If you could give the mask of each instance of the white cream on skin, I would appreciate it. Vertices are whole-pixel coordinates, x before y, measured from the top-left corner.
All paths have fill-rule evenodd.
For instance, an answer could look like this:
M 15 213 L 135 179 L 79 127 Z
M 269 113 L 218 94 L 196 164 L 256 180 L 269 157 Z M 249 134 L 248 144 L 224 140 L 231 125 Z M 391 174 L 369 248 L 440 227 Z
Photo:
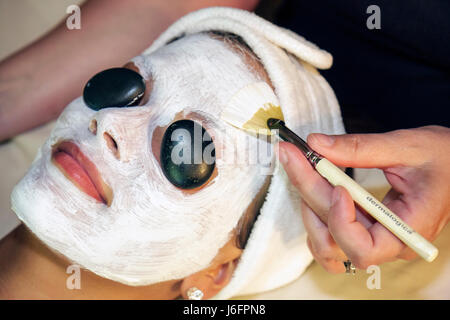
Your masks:
M 228 240 L 240 217 L 262 186 L 266 176 L 260 173 L 259 165 L 234 165 L 220 159 L 220 150 L 231 149 L 246 139 L 255 139 L 243 131 L 229 126 L 220 120 L 220 113 L 234 94 L 243 87 L 261 79 L 248 70 L 242 58 L 225 44 L 204 34 L 196 34 L 178 40 L 149 55 L 139 56 L 133 60 L 145 78 L 153 77 L 153 90 L 146 105 L 127 108 L 107 108 L 96 112 L 86 107 L 82 98 L 76 99 L 66 107 L 47 141 L 41 148 L 29 171 L 14 189 L 12 195 L 12 207 L 20 219 L 48 246 L 75 262 L 103 277 L 130 285 L 148 285 L 166 280 L 179 279 L 206 268 Z M 192 112 L 200 114 L 206 120 L 200 123 L 213 137 L 218 157 L 216 161 L 217 175 L 207 186 L 190 195 L 173 186 L 164 175 L 158 161 L 152 151 L 152 136 L 155 128 L 166 126 L 180 113 L 187 115 Z M 111 187 L 114 197 L 110 207 L 98 202 L 78 189 L 51 161 L 51 147 L 60 140 L 72 140 L 96 166 L 104 181 Z M 109 149 L 103 136 L 106 131 L 117 141 L 120 155 L 119 160 Z M 88 129 L 91 119 L 97 120 L 97 135 L 92 134 Z

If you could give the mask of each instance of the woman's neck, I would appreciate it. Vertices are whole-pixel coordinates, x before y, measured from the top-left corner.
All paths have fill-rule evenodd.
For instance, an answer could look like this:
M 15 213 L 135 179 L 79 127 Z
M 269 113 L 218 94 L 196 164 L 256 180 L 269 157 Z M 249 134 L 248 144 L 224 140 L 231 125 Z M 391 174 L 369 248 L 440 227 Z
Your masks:
M 89 271 L 80 268 L 50 250 L 35 237 L 25 226 L 21 225 L 0 242 L 0 299 L 173 299 L 179 296 L 181 280 L 173 280 L 148 286 L 134 287 L 124 285 L 98 276 Z

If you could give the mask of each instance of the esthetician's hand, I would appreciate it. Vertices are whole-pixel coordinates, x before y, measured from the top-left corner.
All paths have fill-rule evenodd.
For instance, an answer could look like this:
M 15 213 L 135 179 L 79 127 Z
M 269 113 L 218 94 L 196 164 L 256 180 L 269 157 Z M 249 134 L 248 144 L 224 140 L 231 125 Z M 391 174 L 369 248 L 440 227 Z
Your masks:
M 318 134 L 310 134 L 307 140 L 310 147 L 338 166 L 360 168 L 381 168 L 392 187 L 382 202 L 428 240 L 433 241 L 450 219 L 450 128 L 436 126 L 428 126 L 415 129 L 399 130 L 381 134 L 353 134 L 333 136 Z M 279 157 L 292 183 L 300 192 L 303 198 L 302 209 L 303 221 L 308 234 L 308 245 L 315 259 L 329 272 L 338 273 L 346 271 L 343 262 L 349 258 L 358 269 L 365 269 L 371 265 L 377 265 L 398 259 L 412 259 L 417 255 L 384 227 L 358 207 L 354 203 L 348 192 L 342 187 L 333 187 L 315 171 L 299 150 L 292 144 L 285 142 L 280 143 Z

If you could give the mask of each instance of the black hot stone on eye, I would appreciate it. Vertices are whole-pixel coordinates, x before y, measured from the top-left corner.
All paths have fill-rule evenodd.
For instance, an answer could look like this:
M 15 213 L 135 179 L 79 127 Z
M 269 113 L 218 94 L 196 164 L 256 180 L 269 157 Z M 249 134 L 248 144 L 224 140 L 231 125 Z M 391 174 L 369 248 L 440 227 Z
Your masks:
M 87 82 L 83 92 L 83 98 L 88 107 L 97 111 L 104 108 L 117 107 L 124 107 L 137 105 L 145 93 L 145 82 L 142 76 L 138 73 L 132 70 L 125 68 L 111 68 L 103 71 L 95 75 Z
M 204 128 L 196 122 L 189 120 L 181 120 L 171 124 L 167 129 L 163 137 L 161 145 L 160 159 L 163 173 L 170 182 L 177 187 L 184 189 L 192 189 L 203 185 L 210 177 L 214 171 L 215 163 L 215 151 L 213 142 L 211 138 Z

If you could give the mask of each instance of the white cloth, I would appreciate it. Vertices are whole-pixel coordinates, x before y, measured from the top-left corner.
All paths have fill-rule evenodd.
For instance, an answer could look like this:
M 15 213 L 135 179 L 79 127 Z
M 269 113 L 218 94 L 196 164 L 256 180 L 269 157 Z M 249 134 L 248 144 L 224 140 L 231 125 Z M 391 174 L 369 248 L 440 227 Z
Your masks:
M 167 29 L 143 54 L 149 54 L 157 50 L 175 38 L 185 35 L 208 31 L 219 31 L 232 33 L 240 36 L 260 59 L 270 78 L 281 106 L 287 126 L 304 138 L 311 132 L 319 132 L 331 134 L 343 134 L 344 130 L 338 103 L 331 88 L 315 68 L 330 68 L 332 63 L 332 56 L 291 31 L 278 27 L 250 12 L 232 8 L 214 7 L 197 11 L 184 16 Z M 265 202 L 255 223 L 246 247 L 230 282 L 214 299 L 225 299 L 235 296 L 267 291 L 284 285 L 299 277 L 313 259 L 306 245 L 306 235 L 301 219 L 299 194 L 288 181 L 286 173 L 280 168 L 273 177 Z

